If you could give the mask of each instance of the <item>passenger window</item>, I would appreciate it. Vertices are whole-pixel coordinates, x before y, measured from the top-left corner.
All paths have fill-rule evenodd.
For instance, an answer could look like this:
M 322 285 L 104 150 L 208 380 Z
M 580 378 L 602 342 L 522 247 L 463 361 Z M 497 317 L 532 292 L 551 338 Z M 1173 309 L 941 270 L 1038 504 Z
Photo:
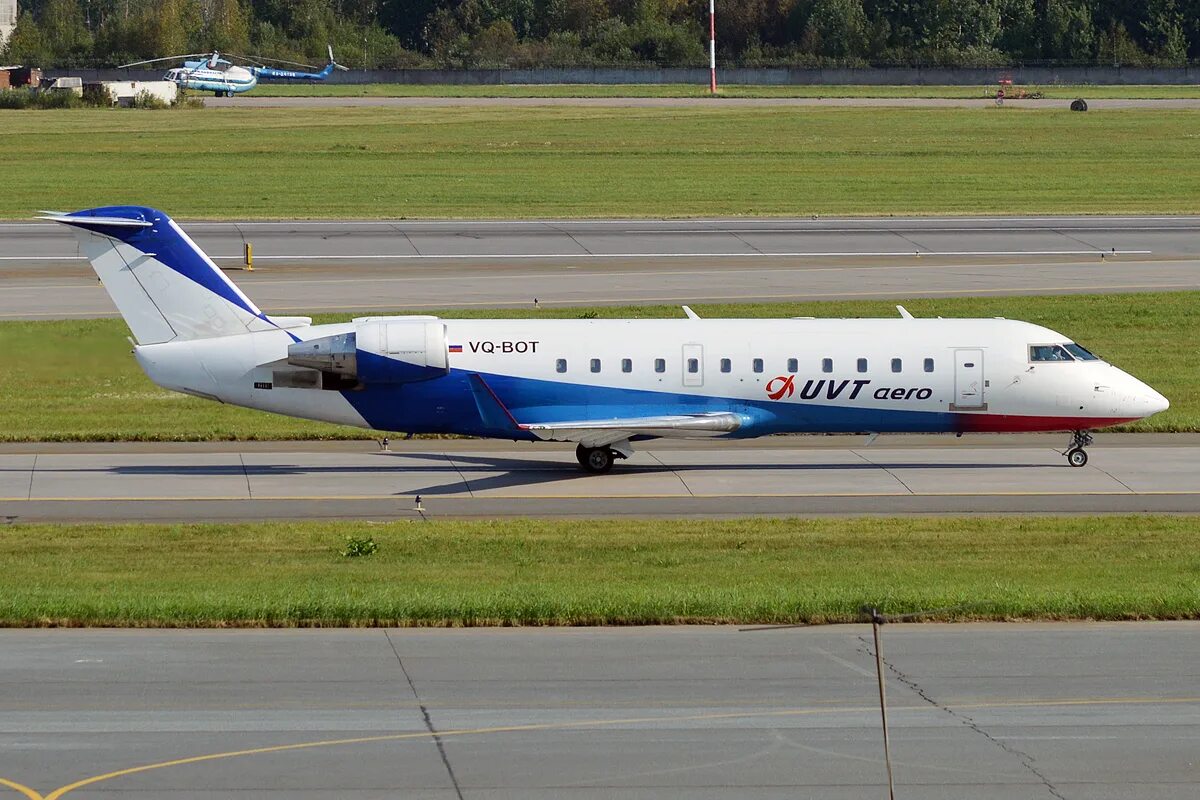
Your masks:
M 924 358 L 924 371 L 927 373 L 932 373 L 934 370 L 934 359 L 930 358 Z
M 699 372 L 699 363 L 698 359 L 694 358 L 687 358 L 687 372 L 694 374 Z
M 657 358 L 654 362 L 654 371 L 657 373 L 664 373 L 666 370 L 666 364 L 665 359 Z
M 1074 356 L 1078 359 L 1085 361 L 1100 360 L 1100 358 L 1076 343 L 1068 343 L 1063 346 Z
M 590 371 L 593 373 L 599 373 L 601 370 L 601 360 L 597 358 L 590 359 Z
M 621 366 L 622 372 L 627 373 L 632 372 L 632 359 L 626 358 L 621 360 Z
M 1032 362 L 1066 362 L 1075 360 L 1061 345 L 1031 345 L 1029 349 L 1029 360 Z
M 823 358 L 822 361 L 822 373 L 833 373 L 833 360 L 830 358 Z
M 731 360 L 727 358 L 721 358 L 719 368 L 722 373 L 727 373 L 731 372 Z
M 794 358 L 789 358 L 787 361 L 787 372 L 792 373 L 796 373 L 798 370 L 798 359 Z
M 868 363 L 867 359 L 863 358 L 859 358 L 857 361 L 857 370 L 859 373 L 863 373 L 867 372 L 868 368 Z
M 755 373 L 762 373 L 764 370 L 764 364 L 763 359 L 759 358 L 755 358 L 752 362 L 752 368 Z
M 556 360 L 556 372 L 561 373 L 565 373 L 567 370 L 567 360 L 561 358 Z
M 902 370 L 902 360 L 898 358 L 893 358 L 891 361 L 891 371 L 894 373 L 900 373 Z

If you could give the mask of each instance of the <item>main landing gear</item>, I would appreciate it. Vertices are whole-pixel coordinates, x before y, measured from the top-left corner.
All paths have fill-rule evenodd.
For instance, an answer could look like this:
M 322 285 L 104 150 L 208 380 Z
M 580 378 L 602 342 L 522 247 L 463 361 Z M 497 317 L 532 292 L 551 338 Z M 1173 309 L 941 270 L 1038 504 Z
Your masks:
M 611 470 L 617 458 L 628 458 L 627 454 L 608 446 L 598 447 L 586 447 L 581 444 L 577 446 L 576 457 L 583 469 L 590 474 L 604 474 Z
M 1084 467 L 1088 462 L 1088 456 L 1084 448 L 1091 445 L 1095 439 L 1089 431 L 1078 430 L 1073 433 L 1072 443 L 1065 453 L 1068 463 L 1073 467 Z

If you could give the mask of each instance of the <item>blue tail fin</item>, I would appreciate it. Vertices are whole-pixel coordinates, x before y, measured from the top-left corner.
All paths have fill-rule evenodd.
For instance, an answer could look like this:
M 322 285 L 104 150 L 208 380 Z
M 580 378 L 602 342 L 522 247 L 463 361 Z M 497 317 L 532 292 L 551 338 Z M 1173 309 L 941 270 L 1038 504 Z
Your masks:
M 76 234 L 81 247 L 139 344 L 234 335 L 282 327 L 259 309 L 165 213 L 151 208 L 132 206 L 109 206 L 62 214 L 49 214 L 45 217 L 70 226 Z

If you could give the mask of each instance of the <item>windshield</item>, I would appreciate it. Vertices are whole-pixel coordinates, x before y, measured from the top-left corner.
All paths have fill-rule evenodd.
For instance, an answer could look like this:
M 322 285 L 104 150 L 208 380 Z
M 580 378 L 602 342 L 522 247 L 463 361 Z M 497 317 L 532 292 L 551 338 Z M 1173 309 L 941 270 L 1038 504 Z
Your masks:
M 1074 359 L 1062 345 L 1052 344 L 1054 345 L 1031 345 L 1029 349 L 1029 360 L 1032 362 L 1065 362 L 1074 361 Z
M 1100 360 L 1099 357 L 1093 354 L 1086 349 L 1079 345 L 1074 343 L 1067 343 L 1062 346 L 1071 353 L 1077 359 L 1084 361 Z

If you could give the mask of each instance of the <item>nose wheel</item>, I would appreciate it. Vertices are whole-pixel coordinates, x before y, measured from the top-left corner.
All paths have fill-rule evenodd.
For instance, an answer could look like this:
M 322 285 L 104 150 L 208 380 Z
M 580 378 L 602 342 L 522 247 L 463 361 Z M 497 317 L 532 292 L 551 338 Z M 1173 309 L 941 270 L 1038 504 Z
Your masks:
M 1075 467 L 1084 467 L 1088 462 L 1088 457 L 1085 448 L 1093 443 L 1094 438 L 1088 431 L 1074 431 L 1071 444 L 1065 453 L 1066 458 L 1070 466 Z

